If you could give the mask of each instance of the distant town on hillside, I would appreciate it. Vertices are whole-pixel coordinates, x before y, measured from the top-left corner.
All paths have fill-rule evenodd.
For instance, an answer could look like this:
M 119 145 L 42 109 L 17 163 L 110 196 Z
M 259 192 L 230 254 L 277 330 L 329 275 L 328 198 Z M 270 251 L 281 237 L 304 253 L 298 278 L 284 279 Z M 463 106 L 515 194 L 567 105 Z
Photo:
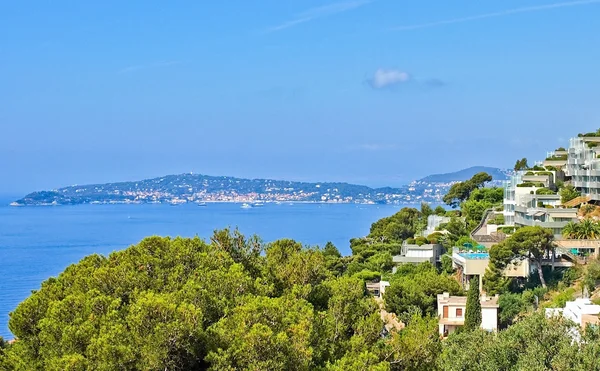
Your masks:
M 121 203 L 159 203 L 182 204 L 192 202 L 314 202 L 337 203 L 386 204 L 407 204 L 424 202 L 441 203 L 443 196 L 453 183 L 470 178 L 475 173 L 485 171 L 493 175 L 495 182 L 505 180 L 510 172 L 494 168 L 480 167 L 473 167 L 453 173 L 431 175 L 398 188 L 387 187 L 375 188 L 355 184 L 329 182 L 315 183 L 265 179 L 246 179 L 223 176 L 211 176 L 189 173 L 136 181 L 87 185 L 74 185 L 53 190 L 34 192 L 12 203 L 13 206 L 46 205 L 106 204 Z

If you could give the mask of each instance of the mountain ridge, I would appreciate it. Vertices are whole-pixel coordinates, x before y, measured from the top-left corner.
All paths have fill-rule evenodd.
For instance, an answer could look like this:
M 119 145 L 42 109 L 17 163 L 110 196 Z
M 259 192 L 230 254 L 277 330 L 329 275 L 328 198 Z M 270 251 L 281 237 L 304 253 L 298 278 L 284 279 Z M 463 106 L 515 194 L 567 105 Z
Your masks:
M 494 181 L 508 180 L 509 178 L 510 171 L 501 169 L 500 168 L 481 166 L 473 166 L 468 168 L 462 169 L 454 172 L 434 174 L 429 175 L 419 180 L 416 182 L 443 183 L 462 181 L 469 179 L 478 172 L 485 172 L 491 175 Z

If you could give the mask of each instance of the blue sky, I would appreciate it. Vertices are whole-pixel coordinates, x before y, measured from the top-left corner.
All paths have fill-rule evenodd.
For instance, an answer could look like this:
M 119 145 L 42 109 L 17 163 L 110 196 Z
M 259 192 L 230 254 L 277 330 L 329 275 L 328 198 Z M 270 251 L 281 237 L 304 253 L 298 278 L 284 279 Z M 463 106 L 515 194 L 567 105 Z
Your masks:
M 432 173 L 456 170 L 473 165 L 511 167 L 517 157 L 542 158 L 546 151 L 566 144 L 569 136 L 599 127 L 600 1 L 503 0 L 499 1 L 290 0 L 232 1 L 52 1 L 8 1 L 0 3 L 0 193 L 21 193 L 73 184 L 137 179 L 181 172 L 322 181 L 339 180 L 374 185 L 397 185 Z

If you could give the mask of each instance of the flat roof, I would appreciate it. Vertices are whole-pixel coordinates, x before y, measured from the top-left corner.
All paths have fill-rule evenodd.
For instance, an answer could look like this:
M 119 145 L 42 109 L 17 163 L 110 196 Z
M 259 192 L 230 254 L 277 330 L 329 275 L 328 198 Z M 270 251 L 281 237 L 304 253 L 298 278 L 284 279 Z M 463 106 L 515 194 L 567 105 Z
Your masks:
M 424 244 L 420 246 L 415 244 L 407 244 L 403 246 L 404 248 L 414 250 L 431 250 L 435 248 L 442 247 L 442 245 L 438 244 Z
M 439 304 L 443 304 L 461 306 L 466 305 L 467 301 L 467 296 L 444 296 L 444 294 L 438 294 L 437 299 Z M 498 297 L 494 296 L 493 297 L 485 296 L 481 296 L 480 301 L 482 308 L 499 308 L 498 301 Z

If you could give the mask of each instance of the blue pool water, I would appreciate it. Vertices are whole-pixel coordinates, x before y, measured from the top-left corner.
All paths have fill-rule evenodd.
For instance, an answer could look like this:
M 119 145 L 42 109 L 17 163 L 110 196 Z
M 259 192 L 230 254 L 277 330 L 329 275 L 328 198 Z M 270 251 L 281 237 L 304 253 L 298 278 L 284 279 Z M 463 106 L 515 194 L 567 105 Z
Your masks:
M 489 259 L 489 253 L 460 253 L 458 254 L 466 259 Z
M 322 246 L 328 241 L 333 242 L 344 255 L 350 255 L 349 238 L 367 235 L 371 224 L 382 217 L 391 215 L 399 210 L 402 206 L 335 204 L 268 204 L 263 207 L 241 209 L 239 204 L 209 204 L 205 207 L 199 207 L 191 204 L 174 207 L 169 205 L 154 204 L 140 205 L 90 205 L 43 207 L 6 207 L 11 200 L 0 200 L 0 337 L 12 338 L 8 328 L 8 314 L 35 289 L 39 289 L 41 282 L 61 272 L 69 265 L 92 253 L 108 254 L 113 251 L 125 248 L 149 235 L 178 236 L 198 236 L 208 239 L 214 230 L 229 226 L 238 227 L 242 233 L 259 235 L 266 242 L 282 238 L 292 238 L 305 244 Z

